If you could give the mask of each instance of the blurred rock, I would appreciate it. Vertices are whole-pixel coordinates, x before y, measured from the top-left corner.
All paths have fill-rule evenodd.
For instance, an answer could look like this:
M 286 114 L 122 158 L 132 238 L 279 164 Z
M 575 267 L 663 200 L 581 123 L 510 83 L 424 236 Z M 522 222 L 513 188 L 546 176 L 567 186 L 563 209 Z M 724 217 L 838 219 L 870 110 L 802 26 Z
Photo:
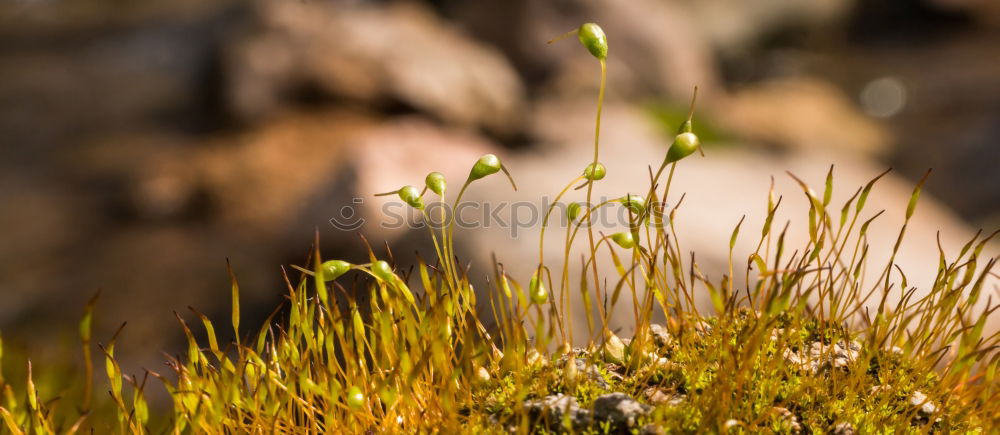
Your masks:
M 668 392 L 664 389 L 659 387 L 649 387 L 642 392 L 648 402 L 655 406 L 666 404 L 668 406 L 677 406 L 683 403 L 683 401 L 687 399 L 687 396 L 683 394 L 673 393 Z
M 749 2 L 738 0 L 701 0 L 694 2 L 682 2 L 694 12 L 694 20 L 700 24 L 700 29 L 719 50 L 729 52 L 750 48 L 766 37 L 791 30 L 814 30 L 820 28 L 829 28 L 847 15 L 855 1 L 835 0 L 818 0 L 803 2 L 792 0 L 768 0 Z
M 715 117 L 725 127 L 745 138 L 785 148 L 793 148 L 803 150 L 828 150 L 863 156 L 881 156 L 888 153 L 890 137 L 884 128 L 859 112 L 849 98 L 831 84 L 817 79 L 786 79 L 765 83 L 736 92 L 726 102 Z
M 607 5 L 587 0 L 496 0 L 472 2 L 458 0 L 445 2 L 443 9 L 461 23 L 470 33 L 501 48 L 513 61 L 523 75 L 531 79 L 545 78 L 545 87 L 554 92 L 573 94 L 597 88 L 597 62 L 580 46 L 574 37 L 546 47 L 545 42 L 590 21 L 598 23 L 609 36 L 609 87 L 611 94 L 642 98 L 664 95 L 686 100 L 695 84 L 701 87 L 706 101 L 710 100 L 718 87 L 710 48 L 697 27 L 697 23 L 685 8 L 674 3 L 655 0 L 635 0 Z
M 61 36 L 77 31 L 111 26 L 145 24 L 161 20 L 174 20 L 211 15 L 232 4 L 237 0 L 176 0 L 168 2 L 157 2 L 141 1 L 122 4 L 104 0 L 79 0 L 71 2 L 46 2 L 20 1 L 0 3 L 0 18 L 5 22 L 3 32 L 11 35 L 24 36 Z
M 0 306 L 0 321 L 7 339 L 35 344 L 71 330 L 85 302 L 97 289 L 103 289 L 95 320 L 95 338 L 104 341 L 122 322 L 129 322 L 121 340 L 123 362 L 130 373 L 162 363 L 161 350 L 171 351 L 182 339 L 171 310 L 187 315 L 191 305 L 213 318 L 228 310 L 226 259 L 230 261 L 240 283 L 245 320 L 255 324 L 274 309 L 283 290 L 281 264 L 303 261 L 316 228 L 329 232 L 328 218 L 351 198 L 352 191 L 330 192 L 346 174 L 344 153 L 352 142 L 378 125 L 375 118 L 355 111 L 335 110 L 285 116 L 246 131 L 195 138 L 157 134 L 122 135 L 82 147 L 65 155 L 65 168 L 47 182 L 28 186 L 12 177 L 0 176 L 0 194 L 17 206 L 0 209 L 0 225 L 7 229 L 0 252 L 0 291 L 11 299 Z M 356 234 L 351 242 L 332 247 L 345 250 L 358 244 Z M 227 340 L 227 328 L 220 328 L 222 342 Z
M 297 219 L 310 208 L 309 202 L 338 180 L 339 171 L 346 162 L 350 148 L 357 139 L 375 128 L 375 120 L 369 116 L 352 111 L 330 111 L 282 118 L 255 130 L 208 141 L 204 150 L 189 159 L 198 168 L 206 190 L 216 204 L 221 221 L 231 225 L 250 227 L 253 231 L 267 233 L 284 231 L 285 225 Z
M 883 30 L 886 34 L 876 39 L 871 37 L 855 47 L 845 47 L 813 65 L 809 71 L 829 77 L 849 92 L 860 92 L 879 80 L 890 79 L 902 89 L 905 98 L 897 113 L 881 121 L 893 138 L 893 147 L 888 154 L 888 163 L 910 179 L 918 179 L 929 166 L 936 171 L 926 190 L 935 194 L 972 224 L 990 231 L 1000 227 L 1000 183 L 995 169 L 1000 158 L 1000 100 L 1000 63 L 996 54 L 1000 41 L 1000 31 L 978 31 L 968 23 L 956 28 L 954 23 L 935 33 L 929 33 L 927 21 L 948 22 L 942 17 L 931 16 L 904 26 L 889 16 L 875 24 L 881 29 L 884 22 L 893 22 L 892 30 Z
M 662 349 L 672 346 L 673 339 L 665 327 L 659 324 L 653 323 L 649 327 L 652 338 L 655 345 Z
M 0 209 L 0 226 L 3 230 L 3 241 L 0 245 L 0 290 L 5 300 L 0 306 L 0 325 L 9 325 L 37 307 L 44 294 L 39 290 L 51 287 L 53 280 L 66 280 L 77 279 L 81 271 L 78 263 L 58 261 L 55 257 L 66 245 L 68 240 L 78 239 L 81 235 L 77 230 L 89 228 L 93 219 L 93 214 L 80 211 L 87 203 L 73 196 L 63 187 L 51 182 L 29 185 L 7 173 L 0 175 L 0 194 L 4 205 Z
M 228 105 L 237 117 L 246 121 L 257 119 L 290 104 L 297 95 L 316 93 L 327 98 L 338 98 L 379 105 L 399 102 L 459 126 L 483 127 L 502 134 L 512 134 L 521 120 L 524 92 L 519 78 L 501 55 L 491 47 L 470 40 L 418 3 L 382 5 L 348 5 L 325 2 L 296 2 L 266 0 L 258 3 L 253 18 L 225 49 L 224 71 Z
M 842 422 L 835 425 L 831 428 L 831 435 L 856 435 L 857 431 L 854 426 L 854 425 L 849 422 Z
M 936 413 L 938 409 L 936 405 L 921 391 L 913 391 L 909 399 L 909 402 L 911 406 L 918 408 L 920 416 L 926 418 Z

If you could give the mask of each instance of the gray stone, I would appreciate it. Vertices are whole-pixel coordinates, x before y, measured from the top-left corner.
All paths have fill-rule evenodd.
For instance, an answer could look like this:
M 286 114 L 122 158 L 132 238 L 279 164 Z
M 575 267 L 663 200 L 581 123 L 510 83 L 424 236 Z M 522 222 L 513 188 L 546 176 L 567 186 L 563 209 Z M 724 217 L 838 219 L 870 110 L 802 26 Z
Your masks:
M 577 357 L 572 359 L 574 364 L 575 364 L 577 376 L 582 375 L 587 379 L 595 383 L 599 388 L 606 389 L 610 387 L 607 381 L 602 375 L 598 367 L 594 364 L 590 364 L 586 358 Z M 565 366 L 569 360 L 569 358 L 565 356 L 558 360 L 558 368 L 565 368 Z
M 638 418 L 647 414 L 652 411 L 653 407 L 641 403 L 633 399 L 624 393 L 617 392 L 600 396 L 594 401 L 593 408 L 593 414 L 595 419 L 609 422 L 613 425 L 629 428 L 633 428 L 636 424 Z
M 659 387 L 650 387 L 643 391 L 643 394 L 647 401 L 653 405 L 660 406 L 658 405 L 675 406 L 680 405 L 688 397 L 683 394 L 671 393 Z
M 938 408 L 934 403 L 930 401 L 926 394 L 920 391 L 914 391 L 909 398 L 910 406 L 919 407 L 919 412 L 924 418 L 937 412 Z
M 447 122 L 464 127 L 483 127 L 496 132 L 509 133 L 515 130 L 522 116 L 525 92 L 518 76 L 504 56 L 493 48 L 467 37 L 446 23 L 425 5 L 412 2 L 375 7 L 368 5 L 336 5 L 329 2 L 293 2 L 269 0 L 258 2 L 251 22 L 223 48 L 227 104 L 237 118 L 248 121 L 276 112 L 289 103 L 288 90 L 308 85 L 323 95 L 374 104 L 394 98 Z
M 652 337 L 654 344 L 661 348 L 665 348 L 670 346 L 673 342 L 673 340 L 666 328 L 663 326 L 655 323 L 649 325 L 650 334 Z
M 615 3 L 615 7 L 603 7 L 601 2 L 575 0 L 563 1 L 521 0 L 482 0 L 473 2 L 446 0 L 448 15 L 456 17 L 479 39 L 491 42 L 502 48 L 519 67 L 527 72 L 547 71 L 550 83 L 548 87 L 562 93 L 579 93 L 580 89 L 591 89 L 596 84 L 578 72 L 587 67 L 594 67 L 594 58 L 569 40 L 539 48 L 538 43 L 557 36 L 587 21 L 599 23 L 611 40 L 612 55 L 608 57 L 609 81 L 609 89 L 614 89 L 616 94 L 631 97 L 642 97 L 654 94 L 686 99 L 694 82 L 701 85 L 707 101 L 710 95 L 716 92 L 720 81 L 712 63 L 713 55 L 701 31 L 701 23 L 693 22 L 688 10 L 676 2 L 653 0 L 635 0 Z
M 590 411 L 586 409 L 581 409 L 574 397 L 561 394 L 552 395 L 539 399 L 528 400 L 523 404 L 524 408 L 533 419 L 544 419 L 548 426 L 552 428 L 563 428 L 564 419 L 568 417 L 570 425 L 574 428 L 581 428 L 590 424 Z

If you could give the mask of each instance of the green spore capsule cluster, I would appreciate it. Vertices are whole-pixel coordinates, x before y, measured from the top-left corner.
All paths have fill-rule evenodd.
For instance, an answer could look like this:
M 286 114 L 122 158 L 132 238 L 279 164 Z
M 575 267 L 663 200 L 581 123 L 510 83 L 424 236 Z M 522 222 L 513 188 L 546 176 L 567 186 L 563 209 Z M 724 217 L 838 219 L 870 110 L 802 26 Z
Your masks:
M 347 272 L 350 268 L 351 264 L 345 261 L 339 260 L 330 260 L 324 262 L 320 265 L 323 275 L 324 281 L 332 281 L 338 278 Z
M 529 295 L 532 303 L 540 305 L 546 303 L 548 299 L 548 292 L 541 280 L 540 274 L 537 271 L 532 277 L 529 284 Z
M 595 181 L 605 178 L 606 174 L 606 169 L 604 165 L 598 162 L 589 164 L 585 169 L 583 174 L 584 178 L 588 180 Z

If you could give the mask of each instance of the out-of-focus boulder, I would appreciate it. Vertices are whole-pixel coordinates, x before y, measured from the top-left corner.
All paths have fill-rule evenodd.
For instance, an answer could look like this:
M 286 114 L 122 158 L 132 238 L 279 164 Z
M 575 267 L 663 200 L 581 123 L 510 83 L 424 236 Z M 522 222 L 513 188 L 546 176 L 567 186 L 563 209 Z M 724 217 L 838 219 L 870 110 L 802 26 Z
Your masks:
M 79 191 L 66 188 L 67 183 L 26 186 L 0 176 L 0 194 L 13 205 L 0 211 L 0 222 L 8 231 L 0 248 L 0 290 L 11 299 L 0 307 L 0 324 L 4 325 L 5 339 L 56 337 L 71 327 L 87 299 L 98 289 L 104 289 L 95 320 L 95 337 L 104 341 L 123 322 L 129 322 L 121 341 L 128 371 L 161 363 L 160 349 L 170 351 L 181 338 L 171 311 L 185 312 L 190 305 L 214 317 L 229 306 L 226 260 L 230 260 L 240 284 L 246 324 L 258 323 L 274 308 L 283 290 L 280 265 L 293 261 L 303 261 L 316 228 L 328 232 L 327 218 L 350 199 L 348 192 L 330 191 L 344 176 L 345 153 L 352 142 L 379 123 L 376 117 L 346 109 L 284 116 L 249 130 L 197 139 L 148 133 L 111 138 L 70 153 L 73 169 L 59 176 L 73 180 Z
M 891 139 L 884 127 L 859 112 L 852 101 L 834 86 L 821 80 L 804 78 L 778 80 L 767 82 L 735 92 L 715 109 L 714 117 L 722 126 L 749 140 L 797 150 L 831 150 L 863 156 L 879 156 L 888 153 Z
M 362 112 L 347 110 L 324 110 L 311 113 L 286 114 L 254 128 L 239 132 L 220 134 L 197 140 L 175 138 L 135 137 L 127 136 L 108 140 L 92 147 L 80 157 L 92 176 L 110 177 L 113 189 L 109 194 L 118 207 L 139 220 L 183 219 L 185 210 L 193 206 L 204 207 L 202 218 L 239 228 L 243 231 L 260 235 L 277 233 L 306 209 L 312 196 L 336 180 L 352 141 L 378 124 L 377 118 Z
M 327 190 L 329 185 L 338 179 L 342 166 L 350 152 L 352 141 L 371 130 L 378 122 L 373 118 L 353 111 L 335 111 L 286 117 L 249 132 L 211 140 L 204 151 L 195 154 L 193 163 L 198 167 L 206 191 L 218 209 L 218 219 L 226 224 L 241 226 L 258 234 L 277 234 L 285 230 L 285 226 L 306 211 L 318 193 Z
M 0 250 L 0 293 L 5 301 L 0 306 L 0 325 L 10 324 L 35 306 L 43 296 L 38 289 L 49 287 L 53 281 L 71 279 L 78 271 L 55 258 L 67 241 L 78 238 L 80 229 L 88 229 L 94 215 L 83 210 L 85 203 L 54 183 L 36 183 L 30 185 L 7 174 L 0 175 L 0 197 L 4 203 L 0 210 L 0 228 L 4 229 Z
M 324 97 L 352 100 L 378 105 L 399 102 L 456 125 L 486 128 L 499 133 L 512 133 L 520 122 L 524 93 L 520 80 L 504 57 L 493 48 L 471 40 L 419 4 L 353 5 L 324 2 L 292 2 L 280 0 L 264 0 L 257 4 L 253 18 L 225 49 L 224 71 L 228 105 L 238 118 L 250 120 L 272 113 L 298 96 L 314 93 Z
M 800 30 L 814 28 L 828 27 L 840 21 L 851 11 L 854 1 L 848 0 L 816 0 L 803 2 L 794 0 L 761 0 L 750 2 L 739 0 L 701 0 L 688 2 L 674 2 L 682 3 L 692 11 L 694 20 L 699 24 L 699 29 L 711 41 L 712 45 L 721 51 L 728 52 L 749 48 L 758 43 L 761 38 L 790 29 Z
M 548 78 L 543 87 L 564 94 L 595 89 L 598 67 L 593 57 L 572 37 L 547 47 L 545 42 L 576 28 L 584 22 L 597 22 L 609 37 L 609 88 L 613 94 L 645 98 L 662 95 L 686 99 L 695 85 L 701 86 L 705 100 L 710 100 L 717 89 L 717 80 L 711 50 L 693 18 L 685 8 L 670 2 L 654 0 L 634 0 L 612 4 L 583 0 L 497 0 L 470 2 L 458 0 L 445 3 L 444 10 L 465 26 L 469 32 L 503 49 L 527 78 Z

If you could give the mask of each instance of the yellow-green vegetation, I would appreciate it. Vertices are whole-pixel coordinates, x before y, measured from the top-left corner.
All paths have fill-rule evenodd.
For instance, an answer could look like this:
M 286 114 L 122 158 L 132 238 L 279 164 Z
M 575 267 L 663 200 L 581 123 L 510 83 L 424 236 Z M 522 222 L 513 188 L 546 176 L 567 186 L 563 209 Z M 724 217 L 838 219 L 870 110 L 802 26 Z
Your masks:
M 90 332 L 94 303 L 88 304 L 80 329 L 85 358 L 84 374 L 75 385 L 49 397 L 52 387 L 37 389 L 29 362 L 22 380 L 8 383 L 0 375 L 0 427 L 11 433 L 330 433 L 560 433 L 828 432 L 833 433 L 995 432 L 1000 422 L 998 334 L 984 336 L 984 323 L 993 310 L 973 311 L 996 260 L 979 257 L 989 237 L 975 237 L 954 260 L 941 255 L 937 277 L 919 298 L 894 263 L 869 265 L 866 231 L 878 214 L 865 211 L 865 203 L 878 178 L 858 189 L 844 205 L 832 206 L 833 169 L 820 195 L 802 183 L 808 202 L 809 241 L 795 249 L 785 245 L 786 233 L 772 223 L 781 199 L 767 198 L 763 228 L 734 228 L 729 249 L 748 232 L 759 243 L 748 259 L 730 259 L 729 271 L 718 281 L 709 281 L 681 250 L 682 230 L 673 226 L 678 207 L 665 208 L 674 171 L 701 146 L 692 122 L 693 106 L 642 196 L 625 193 L 617 200 L 591 205 L 592 186 L 607 175 L 598 150 L 607 40 L 600 27 L 586 23 L 576 33 L 602 66 L 593 158 L 557 195 L 560 202 L 586 187 L 584 201 L 568 208 L 570 222 L 563 246 L 549 247 L 539 240 L 539 264 L 530 277 L 511 277 L 499 263 L 490 271 L 470 271 L 456 256 L 452 221 L 443 228 L 429 228 L 436 259 L 406 271 L 396 269 L 390 252 L 381 257 L 369 249 L 368 259 L 324 260 L 318 249 L 288 282 L 286 307 L 250 330 L 240 325 L 239 288 L 233 277 L 231 326 L 238 339 L 219 344 L 213 322 L 195 311 L 208 342 L 198 342 L 190 324 L 178 315 L 189 345 L 185 357 L 168 361 L 169 370 L 136 378 L 124 375 L 115 359 L 114 337 L 95 349 Z M 446 179 L 432 171 L 421 189 L 409 186 L 390 192 L 424 214 L 428 201 L 447 201 Z M 627 207 L 631 226 L 621 233 L 602 235 L 586 224 L 601 207 Z M 477 180 L 508 170 L 495 155 L 477 160 L 450 204 L 457 204 Z M 622 338 L 608 328 L 608 317 L 624 292 L 632 305 L 634 336 Z M 173 407 L 159 411 L 147 405 L 145 391 L 166 387 Z M 570 249 L 579 242 L 587 245 L 582 271 L 570 274 Z M 586 330 L 575 330 L 569 312 L 582 304 L 588 314 Z M 101 360 L 107 384 L 94 385 L 91 353 Z M 543 261 L 546 248 L 565 252 L 563 264 L 549 265 Z M 469 278 L 477 274 L 489 276 L 489 288 L 474 291 Z M 598 261 L 613 262 L 613 280 L 599 276 Z M 365 286 L 348 290 L 341 284 L 363 273 Z M 913 215 L 922 180 L 907 206 L 906 221 Z M 699 312 L 695 300 L 711 299 L 712 312 Z

